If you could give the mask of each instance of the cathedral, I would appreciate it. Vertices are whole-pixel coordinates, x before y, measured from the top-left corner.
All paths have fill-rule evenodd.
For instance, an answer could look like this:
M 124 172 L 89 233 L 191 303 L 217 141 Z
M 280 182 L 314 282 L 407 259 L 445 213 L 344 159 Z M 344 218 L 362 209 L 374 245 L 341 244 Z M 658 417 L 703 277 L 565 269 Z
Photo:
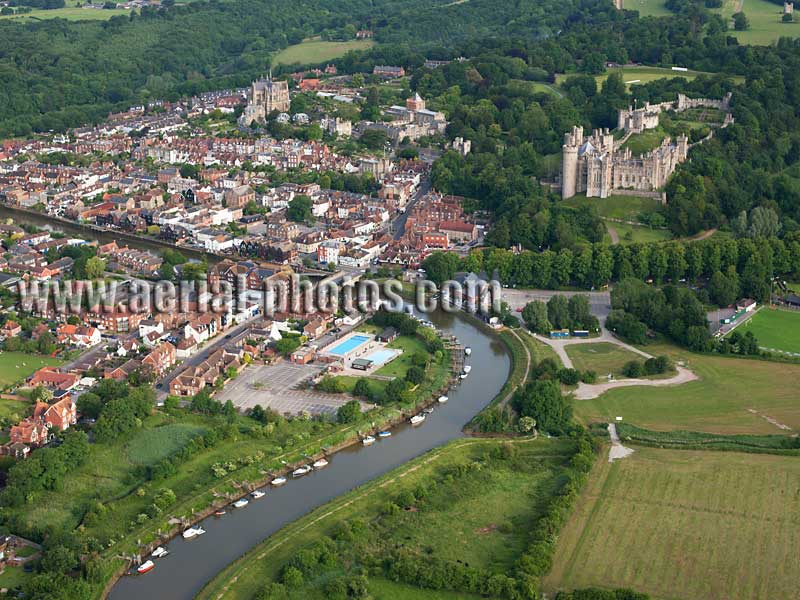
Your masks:
M 239 120 L 240 124 L 248 126 L 254 122 L 263 123 L 272 111 L 286 112 L 290 109 L 290 101 L 288 85 L 287 81 L 274 81 L 270 72 L 269 76 L 253 82 L 247 96 L 248 102 L 242 115 Z

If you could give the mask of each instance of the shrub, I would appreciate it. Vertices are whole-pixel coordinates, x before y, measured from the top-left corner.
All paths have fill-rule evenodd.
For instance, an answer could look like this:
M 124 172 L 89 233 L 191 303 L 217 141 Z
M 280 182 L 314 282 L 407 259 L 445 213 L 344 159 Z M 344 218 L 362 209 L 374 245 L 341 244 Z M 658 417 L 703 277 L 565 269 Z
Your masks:
M 622 370 L 623 375 L 630 378 L 638 378 L 642 376 L 644 371 L 643 365 L 640 361 L 636 360 L 632 360 L 625 364 Z

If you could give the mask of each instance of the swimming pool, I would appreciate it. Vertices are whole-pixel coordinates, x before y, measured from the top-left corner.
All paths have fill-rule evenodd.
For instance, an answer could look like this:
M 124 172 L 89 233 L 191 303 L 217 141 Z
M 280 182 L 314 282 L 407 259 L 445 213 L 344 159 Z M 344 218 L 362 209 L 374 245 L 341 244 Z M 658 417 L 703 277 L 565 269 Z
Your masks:
M 327 353 L 339 356 L 344 356 L 371 339 L 371 336 L 363 335 L 355 335 L 338 344 L 334 347 L 328 350 Z
M 381 365 L 385 363 L 395 357 L 396 351 L 387 349 L 383 349 L 373 353 L 367 356 L 366 359 L 372 361 L 376 365 Z

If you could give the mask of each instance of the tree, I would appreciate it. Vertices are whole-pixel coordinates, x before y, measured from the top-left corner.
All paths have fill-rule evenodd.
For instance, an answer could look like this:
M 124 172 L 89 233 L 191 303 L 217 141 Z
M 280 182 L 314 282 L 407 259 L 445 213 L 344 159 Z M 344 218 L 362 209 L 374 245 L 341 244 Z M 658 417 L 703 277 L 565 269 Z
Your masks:
M 313 221 L 313 216 L 312 212 L 313 202 L 309 196 L 300 194 L 294 197 L 289 203 L 287 211 L 287 218 L 292 221 L 297 222 L 308 222 Z
M 343 424 L 352 423 L 358 420 L 361 414 L 361 406 L 358 400 L 351 400 L 337 409 L 337 421 Z
M 87 259 L 85 268 L 86 270 L 86 278 L 93 280 L 102 278 L 106 268 L 106 260 L 96 256 Z
M 286 356 L 290 355 L 293 352 L 301 345 L 300 336 L 288 336 L 288 335 L 275 342 L 275 348 L 281 355 Z
M 424 380 L 425 374 L 425 370 L 418 366 L 413 366 L 409 368 L 405 376 L 406 380 L 415 385 L 421 384 Z
M 370 397 L 371 392 L 368 379 L 362 377 L 357 380 L 354 386 L 353 391 L 354 396 L 366 397 Z
M 454 253 L 437 251 L 432 253 L 423 261 L 422 266 L 426 273 L 427 278 L 438 286 L 441 286 L 444 282 L 452 279 L 459 266 L 459 257 Z
M 523 319 L 530 330 L 539 333 L 547 333 L 553 329 L 548 317 L 548 307 L 543 301 L 536 300 L 528 303 L 523 309 L 522 314 Z
M 564 295 L 557 294 L 550 298 L 547 304 L 548 318 L 551 324 L 554 329 L 565 329 L 571 327 L 571 321 L 569 311 L 569 304 L 567 299 Z
M 739 289 L 738 276 L 734 269 L 729 269 L 728 276 L 717 270 L 712 276 L 709 282 L 708 288 L 709 296 L 712 302 L 718 306 L 730 306 L 739 296 Z
M 514 407 L 522 417 L 531 417 L 536 420 L 541 430 L 553 433 L 560 433 L 564 431 L 572 417 L 572 410 L 566 398 L 562 395 L 559 382 L 552 380 L 535 380 L 516 392 L 513 401 Z
M 749 21 L 744 12 L 738 12 L 733 14 L 734 29 L 737 31 L 743 31 L 748 29 L 750 25 Z

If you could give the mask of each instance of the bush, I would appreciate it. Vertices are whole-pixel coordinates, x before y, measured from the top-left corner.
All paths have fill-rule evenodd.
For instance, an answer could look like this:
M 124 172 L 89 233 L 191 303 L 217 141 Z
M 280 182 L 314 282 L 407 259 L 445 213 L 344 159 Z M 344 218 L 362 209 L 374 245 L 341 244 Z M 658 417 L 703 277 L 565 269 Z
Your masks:
M 623 375 L 630 378 L 637 378 L 641 377 L 644 373 L 644 368 L 641 362 L 637 360 L 632 360 L 625 364 L 622 370 Z
M 352 400 L 337 409 L 337 421 L 340 423 L 352 423 L 358 420 L 361 414 L 361 408 L 360 403 L 356 400 Z
M 572 368 L 563 368 L 558 371 L 558 378 L 562 384 L 567 385 L 577 385 L 581 379 L 581 375 L 576 369 Z

